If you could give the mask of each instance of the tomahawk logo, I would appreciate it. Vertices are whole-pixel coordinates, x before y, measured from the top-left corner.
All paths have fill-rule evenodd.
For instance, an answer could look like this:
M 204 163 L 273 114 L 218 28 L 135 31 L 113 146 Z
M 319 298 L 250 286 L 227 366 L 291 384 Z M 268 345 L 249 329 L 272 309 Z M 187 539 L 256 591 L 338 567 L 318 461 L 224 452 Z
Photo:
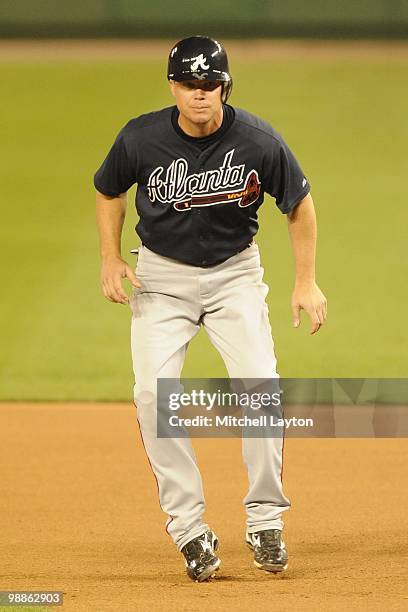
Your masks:
M 260 184 L 257 171 L 253 169 L 245 174 L 245 164 L 235 166 L 231 164 L 235 149 L 233 149 L 226 154 L 220 168 L 196 173 L 188 174 L 188 162 L 183 158 L 175 159 L 166 170 L 161 166 L 155 168 L 149 177 L 147 186 L 148 196 L 152 203 L 158 202 L 164 205 L 172 205 L 178 211 L 188 211 L 195 207 L 209 206 L 224 203 L 236 203 L 240 207 L 246 207 L 254 203 L 258 199 L 260 191 Z
M 200 67 L 202 70 L 206 70 L 210 68 L 210 66 L 206 64 L 206 60 L 207 58 L 202 54 L 200 54 L 200 55 L 196 57 L 190 59 L 194 60 L 191 64 L 190 68 L 192 72 L 196 72 Z

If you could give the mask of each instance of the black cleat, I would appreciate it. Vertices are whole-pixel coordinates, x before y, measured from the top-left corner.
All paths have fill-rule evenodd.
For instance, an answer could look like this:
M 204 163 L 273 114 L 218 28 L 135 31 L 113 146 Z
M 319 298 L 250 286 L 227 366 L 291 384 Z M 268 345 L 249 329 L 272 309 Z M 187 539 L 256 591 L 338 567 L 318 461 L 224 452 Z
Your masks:
M 219 568 L 221 561 L 214 552 L 218 549 L 219 544 L 217 536 L 210 529 L 203 534 L 193 539 L 184 546 L 181 551 L 185 558 L 185 562 L 188 576 L 193 580 L 197 582 L 202 582 L 213 577 L 215 573 Z
M 281 531 L 277 529 L 270 529 L 253 533 L 246 533 L 246 542 L 249 547 L 254 553 L 254 564 L 257 568 L 274 573 L 278 573 L 287 569 L 288 565 L 288 554 L 285 548 L 285 545 L 281 538 Z

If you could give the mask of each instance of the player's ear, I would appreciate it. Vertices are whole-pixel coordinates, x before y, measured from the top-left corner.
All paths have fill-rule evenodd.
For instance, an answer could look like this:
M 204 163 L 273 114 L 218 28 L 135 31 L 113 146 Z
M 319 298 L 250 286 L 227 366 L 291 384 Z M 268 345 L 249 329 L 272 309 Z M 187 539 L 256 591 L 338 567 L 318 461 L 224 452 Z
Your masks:
M 169 80 L 169 84 L 171 92 L 173 96 L 174 98 L 175 96 L 175 82 L 173 80 Z

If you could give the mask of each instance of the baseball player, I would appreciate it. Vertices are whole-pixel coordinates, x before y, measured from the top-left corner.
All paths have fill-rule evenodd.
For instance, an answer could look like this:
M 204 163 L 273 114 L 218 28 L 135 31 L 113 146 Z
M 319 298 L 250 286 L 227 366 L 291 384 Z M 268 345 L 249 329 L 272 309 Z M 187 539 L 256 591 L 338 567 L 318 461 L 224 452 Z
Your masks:
M 175 105 L 131 119 L 120 132 L 94 179 L 97 195 L 97 215 L 102 261 L 101 283 L 105 297 L 112 302 L 130 304 L 132 311 L 131 343 L 135 379 L 134 394 L 138 422 L 146 452 L 157 481 L 161 508 L 168 515 L 166 530 L 184 557 L 188 577 L 199 582 L 212 578 L 219 567 L 218 538 L 203 518 L 205 507 L 202 483 L 190 439 L 156 437 L 157 379 L 179 378 L 189 342 L 203 325 L 224 361 L 230 378 L 277 378 L 276 359 L 265 297 L 268 291 L 254 237 L 258 230 L 257 212 L 267 193 L 274 197 L 279 210 L 286 215 L 295 261 L 295 284 L 292 297 L 293 325 L 298 328 L 301 308 L 310 315 L 312 335 L 325 323 L 328 302 L 315 282 L 316 219 L 309 184 L 286 142 L 266 121 L 226 103 L 233 87 L 226 53 L 220 42 L 204 36 L 194 36 L 179 41 L 170 51 L 167 76 Z M 242 439 L 243 457 L 248 470 L 249 490 L 243 502 L 246 510 L 246 542 L 253 551 L 255 567 L 274 573 L 286 570 L 289 558 L 282 539 L 282 514 L 291 506 L 282 489 L 282 436 Z M 121 233 L 125 215 L 127 190 L 137 182 L 136 207 L 140 219 L 135 229 L 141 241 L 136 271 L 121 257 Z M 124 290 L 121 279 L 126 277 L 134 287 L 130 301 Z

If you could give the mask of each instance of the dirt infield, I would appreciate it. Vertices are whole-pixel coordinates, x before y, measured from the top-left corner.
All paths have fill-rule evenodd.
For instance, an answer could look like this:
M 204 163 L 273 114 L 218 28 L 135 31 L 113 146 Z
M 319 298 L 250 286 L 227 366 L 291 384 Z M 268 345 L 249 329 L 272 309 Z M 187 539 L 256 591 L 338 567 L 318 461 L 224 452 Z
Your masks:
M 31 62 L 73 60 L 113 60 L 118 59 L 165 58 L 175 41 L 171 40 L 2 40 L 0 44 L 0 61 L 27 61 Z M 298 40 L 249 40 L 223 40 L 231 57 L 238 60 L 247 59 L 317 59 L 331 61 L 338 59 L 380 59 L 391 60 L 408 58 L 408 43 L 403 41 L 344 41 L 322 40 L 318 41 Z
M 246 491 L 246 478 L 238 439 L 193 441 L 203 476 L 208 510 L 206 517 L 220 538 L 222 565 L 218 578 L 211 583 L 193 584 L 185 575 L 182 560 L 164 529 L 165 516 L 159 508 L 155 483 L 142 447 L 133 405 L 0 404 L 0 511 L 2 520 L 0 590 L 61 590 L 66 594 L 62 610 L 88 612 L 151 610 L 265 610 L 265 604 L 280 610 L 407 610 L 408 507 L 408 448 L 406 439 L 288 439 L 285 445 L 284 486 L 293 506 L 286 518 L 285 538 L 290 554 L 290 567 L 284 576 L 276 577 L 257 570 L 244 543 L 244 513 L 241 501 Z

